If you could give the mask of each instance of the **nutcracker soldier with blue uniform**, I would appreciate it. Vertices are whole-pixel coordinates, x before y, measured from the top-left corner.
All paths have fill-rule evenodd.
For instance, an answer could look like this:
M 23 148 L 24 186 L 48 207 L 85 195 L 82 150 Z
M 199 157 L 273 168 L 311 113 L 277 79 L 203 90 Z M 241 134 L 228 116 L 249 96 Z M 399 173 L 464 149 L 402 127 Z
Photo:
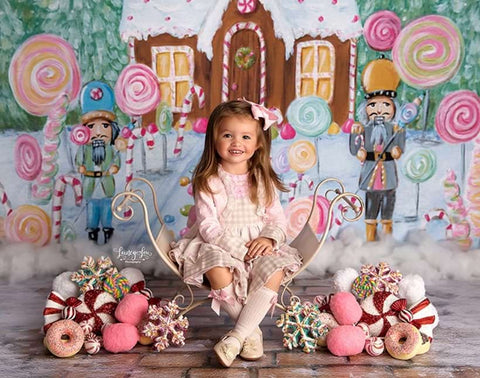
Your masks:
M 104 235 L 104 242 L 108 243 L 113 234 L 111 204 L 111 200 L 115 193 L 115 184 L 114 175 L 120 170 L 120 155 L 114 148 L 114 143 L 119 133 L 119 129 L 113 109 L 115 103 L 113 90 L 106 84 L 99 81 L 94 81 L 85 85 L 81 93 L 81 108 L 82 112 L 81 123 L 90 129 L 90 137 L 87 143 L 79 147 L 75 159 L 76 166 L 82 177 L 83 196 L 86 200 L 87 216 L 86 230 L 88 234 L 88 238 L 97 244 L 101 224 Z
M 385 234 L 392 234 L 392 219 L 396 198 L 396 190 L 398 183 L 396 160 L 400 158 L 405 148 L 405 130 L 397 125 L 396 114 L 400 104 L 395 100 L 397 88 L 400 82 L 400 78 L 391 60 L 383 58 L 370 61 L 365 67 L 362 73 L 362 86 L 366 97 L 358 109 L 357 116 L 359 123 L 354 124 L 350 136 L 349 145 L 351 154 L 357 157 L 362 164 L 359 181 L 359 189 L 365 191 L 365 209 L 366 241 L 376 241 L 377 231 L 377 218 L 380 214 L 382 227 Z

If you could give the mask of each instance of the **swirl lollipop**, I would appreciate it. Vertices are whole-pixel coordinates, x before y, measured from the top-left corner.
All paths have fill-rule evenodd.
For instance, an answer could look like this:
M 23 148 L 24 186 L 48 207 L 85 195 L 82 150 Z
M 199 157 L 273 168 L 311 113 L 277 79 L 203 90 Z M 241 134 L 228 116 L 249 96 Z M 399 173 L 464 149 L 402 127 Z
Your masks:
M 21 107 L 33 115 L 42 116 L 48 115 L 49 111 L 55 107 L 55 103 L 61 94 L 66 93 L 70 102 L 74 101 L 80 92 L 81 80 L 79 66 L 72 46 L 59 36 L 47 34 L 40 34 L 27 39 L 17 50 L 12 58 L 9 70 L 9 82 L 16 100 Z
M 322 98 L 315 96 L 309 96 L 305 97 L 300 97 L 291 102 L 287 111 L 287 117 L 289 122 L 295 129 L 299 133 L 305 136 L 312 137 L 318 136 L 325 132 L 329 127 L 332 121 L 331 112 L 327 102 Z
M 372 49 L 379 51 L 386 51 L 391 49 L 401 29 L 401 21 L 397 14 L 391 11 L 383 10 L 374 13 L 367 18 L 364 25 L 364 36 L 367 43 Z
M 288 158 L 288 154 L 289 148 L 288 146 L 284 146 L 273 156 L 272 161 L 272 167 L 277 174 L 281 174 L 286 173 L 290 170 L 290 166 Z
M 289 203 L 285 210 L 286 215 L 287 219 L 287 236 L 292 239 L 296 237 L 303 227 L 307 221 L 312 205 L 313 198 L 298 198 Z M 311 226 L 313 230 L 317 230 L 320 222 L 320 215 L 318 211 L 314 211 L 309 221 L 309 225 Z
M 409 180 L 414 183 L 421 183 L 426 181 L 432 177 L 435 174 L 437 166 L 437 161 L 436 156 L 434 152 L 428 149 L 420 149 L 410 153 L 403 159 L 404 163 L 402 167 L 402 172 L 405 176 Z
M 480 98 L 475 92 L 467 90 L 460 90 L 448 94 L 441 102 L 438 108 L 435 119 L 435 127 L 438 134 L 444 141 L 454 144 L 468 142 L 480 133 Z
M 463 59 L 464 51 L 463 39 L 456 25 L 448 18 L 436 15 L 429 15 L 420 18 L 408 24 L 400 33 L 396 39 L 392 51 L 392 59 L 398 73 L 403 81 L 414 88 L 429 89 L 448 81 L 457 73 Z
M 161 102 L 157 108 L 156 113 L 156 122 L 160 132 L 161 134 L 167 133 L 171 130 L 173 122 L 173 115 L 170 106 L 165 102 Z
M 130 64 L 123 69 L 115 85 L 114 91 L 117 104 L 122 111 L 132 117 L 144 115 L 154 110 L 160 104 L 160 93 L 158 81 L 154 72 L 147 66 L 143 64 Z
M 51 220 L 47 213 L 37 206 L 31 205 L 22 205 L 13 210 L 13 212 L 5 219 L 5 233 L 8 240 L 12 242 L 25 242 L 33 244 L 37 246 L 44 246 L 50 241 L 51 233 Z
M 87 143 L 90 139 L 90 130 L 87 126 L 80 124 L 75 126 L 74 126 L 70 134 L 70 139 L 74 144 L 79 145 L 83 145 Z
M 25 180 L 30 181 L 34 180 L 38 176 L 41 171 L 42 163 L 42 153 L 39 145 L 36 139 L 30 135 L 24 134 L 18 137 L 15 144 L 15 169 L 19 177 Z
M 317 159 L 315 146 L 311 142 L 304 140 L 298 140 L 291 145 L 288 150 L 288 161 L 291 167 L 295 172 L 299 173 L 303 173 L 309 169 L 315 166 Z

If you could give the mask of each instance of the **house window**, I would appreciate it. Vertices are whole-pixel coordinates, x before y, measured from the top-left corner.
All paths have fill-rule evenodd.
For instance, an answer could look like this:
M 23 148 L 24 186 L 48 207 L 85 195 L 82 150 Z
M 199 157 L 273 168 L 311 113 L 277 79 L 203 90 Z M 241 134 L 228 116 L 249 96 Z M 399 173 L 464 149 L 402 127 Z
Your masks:
M 327 41 L 309 41 L 307 42 L 302 42 L 297 45 L 296 74 L 296 97 L 301 97 L 315 95 L 324 99 L 330 104 L 332 100 L 334 87 L 335 78 L 334 74 L 335 70 L 335 50 L 332 44 Z
M 194 53 L 192 48 L 188 46 L 157 46 L 152 48 L 152 63 L 153 69 L 156 73 L 159 80 L 160 92 L 162 101 L 166 102 L 171 105 L 172 112 L 181 112 L 183 101 L 190 88 L 193 86 L 194 62 Z

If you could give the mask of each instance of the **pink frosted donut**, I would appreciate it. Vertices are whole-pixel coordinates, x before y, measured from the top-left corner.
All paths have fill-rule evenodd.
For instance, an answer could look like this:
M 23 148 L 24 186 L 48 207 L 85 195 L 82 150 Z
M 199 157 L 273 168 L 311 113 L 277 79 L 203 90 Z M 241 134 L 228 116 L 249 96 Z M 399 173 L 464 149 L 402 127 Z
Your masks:
M 389 328 L 386 334 L 384 342 L 385 347 L 390 355 L 396 359 L 405 360 L 411 359 L 413 357 L 418 354 L 419 348 L 422 344 L 422 338 L 418 329 L 413 325 L 406 323 L 398 323 Z
M 59 320 L 51 325 L 46 334 L 44 341 L 46 347 L 52 354 L 58 357 L 71 357 L 78 353 L 82 347 L 84 342 L 85 336 L 83 329 L 79 324 L 71 320 Z

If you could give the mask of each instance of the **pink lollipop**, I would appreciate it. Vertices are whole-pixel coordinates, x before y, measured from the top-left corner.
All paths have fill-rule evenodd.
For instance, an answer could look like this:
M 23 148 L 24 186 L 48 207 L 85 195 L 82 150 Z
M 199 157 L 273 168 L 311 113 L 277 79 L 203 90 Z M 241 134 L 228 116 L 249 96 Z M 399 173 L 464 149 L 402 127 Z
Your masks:
M 320 234 L 324 232 L 326 228 L 326 224 L 328 216 L 328 212 L 330 204 L 330 203 L 326 197 L 318 195 L 316 198 L 317 208 L 314 212 L 314 213 L 318 212 L 318 216 L 319 220 L 317 225 L 316 232 L 318 234 Z
M 79 66 L 72 46 L 67 42 L 58 36 L 47 34 L 40 34 L 27 39 L 17 50 L 12 58 L 9 70 L 9 82 L 16 100 L 27 112 L 39 116 L 46 116 L 54 106 L 59 95 L 66 92 L 70 102 L 74 101 L 80 92 L 81 80 Z
M 90 139 L 90 129 L 86 126 L 82 124 L 77 124 L 79 125 L 74 126 L 70 134 L 70 138 L 73 143 L 77 145 L 83 145 L 87 143 Z
M 287 234 L 289 238 L 295 238 L 302 229 L 307 221 L 312 205 L 313 198 L 298 198 L 300 199 L 295 199 L 289 203 L 285 211 L 287 218 Z M 314 211 L 309 221 L 309 225 L 315 230 L 317 230 L 319 225 L 320 219 L 320 215 L 318 211 Z
M 429 89 L 448 81 L 457 73 L 463 59 L 464 44 L 461 34 L 456 25 L 448 18 L 436 15 L 430 15 L 419 18 L 407 25 L 400 33 L 395 41 L 392 51 L 392 59 L 398 73 L 403 81 L 414 88 Z
M 435 119 L 435 128 L 440 137 L 446 142 L 454 144 L 468 142 L 480 133 L 480 98 L 475 92 L 467 90 L 460 90 L 450 93 L 444 97 L 438 108 Z
M 364 25 L 364 36 L 367 43 L 372 49 L 379 51 L 386 51 L 391 49 L 395 41 L 401 30 L 401 19 L 392 11 L 383 10 L 374 13 L 367 18 Z
M 34 180 L 40 173 L 42 166 L 42 153 L 39 145 L 36 139 L 32 136 L 25 134 L 18 136 L 16 141 L 14 150 L 15 152 L 15 169 L 19 177 L 25 180 L 30 181 Z
M 160 102 L 160 94 L 158 81 L 154 72 L 147 66 L 143 64 L 130 64 L 123 69 L 115 85 L 114 91 L 117 104 L 122 111 L 132 117 L 143 115 L 148 113 L 156 109 Z

